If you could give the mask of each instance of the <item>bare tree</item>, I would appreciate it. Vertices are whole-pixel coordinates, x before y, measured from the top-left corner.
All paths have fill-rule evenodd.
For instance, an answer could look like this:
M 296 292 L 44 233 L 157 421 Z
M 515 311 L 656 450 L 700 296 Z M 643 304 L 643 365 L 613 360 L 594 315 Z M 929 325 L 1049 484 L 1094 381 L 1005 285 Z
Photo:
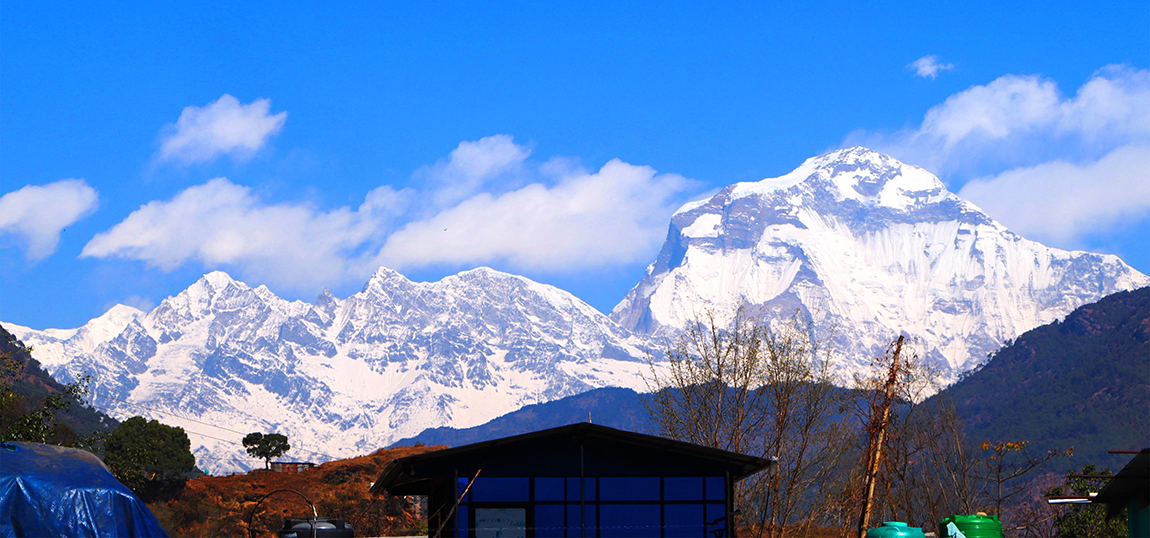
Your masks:
M 1028 484 L 1022 478 L 1048 461 L 1054 458 L 1072 454 L 1072 449 L 1062 452 L 1050 450 L 1043 454 L 1031 454 L 1027 448 L 1028 440 L 1012 441 L 982 442 L 979 447 L 985 457 L 979 459 L 974 475 L 978 479 L 986 481 L 988 502 L 993 503 L 995 513 L 1002 514 L 1003 506 L 1017 496 L 1026 491 Z
M 857 410 L 863 424 L 862 435 L 865 443 L 859 469 L 854 479 L 857 483 L 855 536 L 864 537 L 875 512 L 900 513 L 913 507 L 898 505 L 897 490 L 914 491 L 922 489 L 923 482 L 919 476 L 910 472 L 909 461 L 925 457 L 928 444 L 914 442 L 916 402 L 921 401 L 930 391 L 938 388 L 939 373 L 923 362 L 913 348 L 914 342 L 901 335 L 887 347 L 887 352 L 872 362 L 870 371 L 855 376 L 855 386 L 865 397 Z
M 798 313 L 771 326 L 738 308 L 730 324 L 721 324 L 712 311 L 687 328 L 666 354 L 666 363 L 652 363 L 648 409 L 663 435 L 712 447 L 759 456 L 780 458 L 775 470 L 743 480 L 737 493 L 744 523 L 762 536 L 802 535 L 828 513 L 829 498 L 851 435 L 842 414 L 844 391 L 832 385 L 830 356 L 809 319 Z

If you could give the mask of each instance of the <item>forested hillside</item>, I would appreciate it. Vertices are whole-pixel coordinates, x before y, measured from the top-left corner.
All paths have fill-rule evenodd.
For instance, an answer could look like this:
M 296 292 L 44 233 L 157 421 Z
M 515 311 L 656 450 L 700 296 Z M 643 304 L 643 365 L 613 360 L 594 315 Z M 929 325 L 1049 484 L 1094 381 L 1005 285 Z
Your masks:
M 4 328 L 0 327 L 0 384 L 5 393 L 0 401 L 3 405 L 0 411 L 0 433 L 14 440 L 46 442 L 57 444 L 76 444 L 78 438 L 109 433 L 118 426 L 118 421 L 105 414 L 85 406 L 70 395 L 66 387 L 53 379 L 41 368 L 40 364 L 23 344 Z M 49 422 L 44 424 L 46 438 L 28 438 L 16 430 L 24 431 L 30 429 L 27 423 L 29 413 L 35 413 L 45 408 L 45 402 L 55 395 L 64 408 L 57 410 L 50 417 L 41 412 L 41 417 Z
M 1075 310 L 1063 320 L 1028 331 L 996 353 L 986 365 L 933 398 L 951 398 L 965 423 L 970 442 L 1028 440 L 1032 449 L 1041 451 L 1074 448 L 1073 462 L 1056 461 L 1057 467 L 1080 467 L 1083 462 L 1118 470 L 1130 457 L 1107 455 L 1106 450 L 1150 448 L 1150 287 L 1133 291 L 1117 293 Z

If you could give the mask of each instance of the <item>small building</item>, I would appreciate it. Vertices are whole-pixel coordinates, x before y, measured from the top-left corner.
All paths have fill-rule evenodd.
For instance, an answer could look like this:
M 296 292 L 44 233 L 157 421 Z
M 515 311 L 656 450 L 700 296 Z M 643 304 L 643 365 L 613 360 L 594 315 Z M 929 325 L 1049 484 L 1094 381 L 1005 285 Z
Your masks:
M 1128 532 L 1130 537 L 1150 537 L 1150 449 L 1143 449 L 1101 489 L 1090 502 L 1107 505 L 1107 519 L 1115 517 L 1123 508 L 1127 508 Z
M 298 473 L 315 466 L 317 464 L 310 462 L 270 462 L 270 468 L 272 471 L 284 473 Z
M 690 536 L 711 538 L 736 535 L 731 521 L 735 511 L 733 495 L 736 482 L 769 467 L 775 461 L 587 423 L 576 424 L 397 459 L 388 464 L 370 490 L 376 494 L 427 495 L 429 536 L 471 538 L 670 537 Z

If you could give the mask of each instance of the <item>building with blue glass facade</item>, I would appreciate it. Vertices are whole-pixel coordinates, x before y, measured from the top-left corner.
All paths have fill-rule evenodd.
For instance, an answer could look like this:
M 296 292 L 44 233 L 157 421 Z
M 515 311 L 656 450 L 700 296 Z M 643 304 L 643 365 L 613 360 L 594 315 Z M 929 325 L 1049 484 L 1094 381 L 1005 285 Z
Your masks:
M 771 460 L 585 423 L 561 427 L 397 459 L 387 466 L 371 490 L 376 494 L 386 491 L 392 495 L 427 495 L 430 536 L 469 538 L 504 538 L 717 537 L 734 536 L 734 527 L 729 525 L 735 508 L 732 496 L 737 481 L 771 466 Z

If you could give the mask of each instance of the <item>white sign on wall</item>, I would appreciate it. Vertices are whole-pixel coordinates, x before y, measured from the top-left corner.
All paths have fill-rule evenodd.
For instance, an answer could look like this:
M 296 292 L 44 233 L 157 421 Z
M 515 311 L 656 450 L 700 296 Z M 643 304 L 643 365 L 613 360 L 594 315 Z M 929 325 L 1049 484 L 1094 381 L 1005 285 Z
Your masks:
M 474 512 L 475 518 L 475 538 L 526 538 L 526 508 L 476 508 Z

